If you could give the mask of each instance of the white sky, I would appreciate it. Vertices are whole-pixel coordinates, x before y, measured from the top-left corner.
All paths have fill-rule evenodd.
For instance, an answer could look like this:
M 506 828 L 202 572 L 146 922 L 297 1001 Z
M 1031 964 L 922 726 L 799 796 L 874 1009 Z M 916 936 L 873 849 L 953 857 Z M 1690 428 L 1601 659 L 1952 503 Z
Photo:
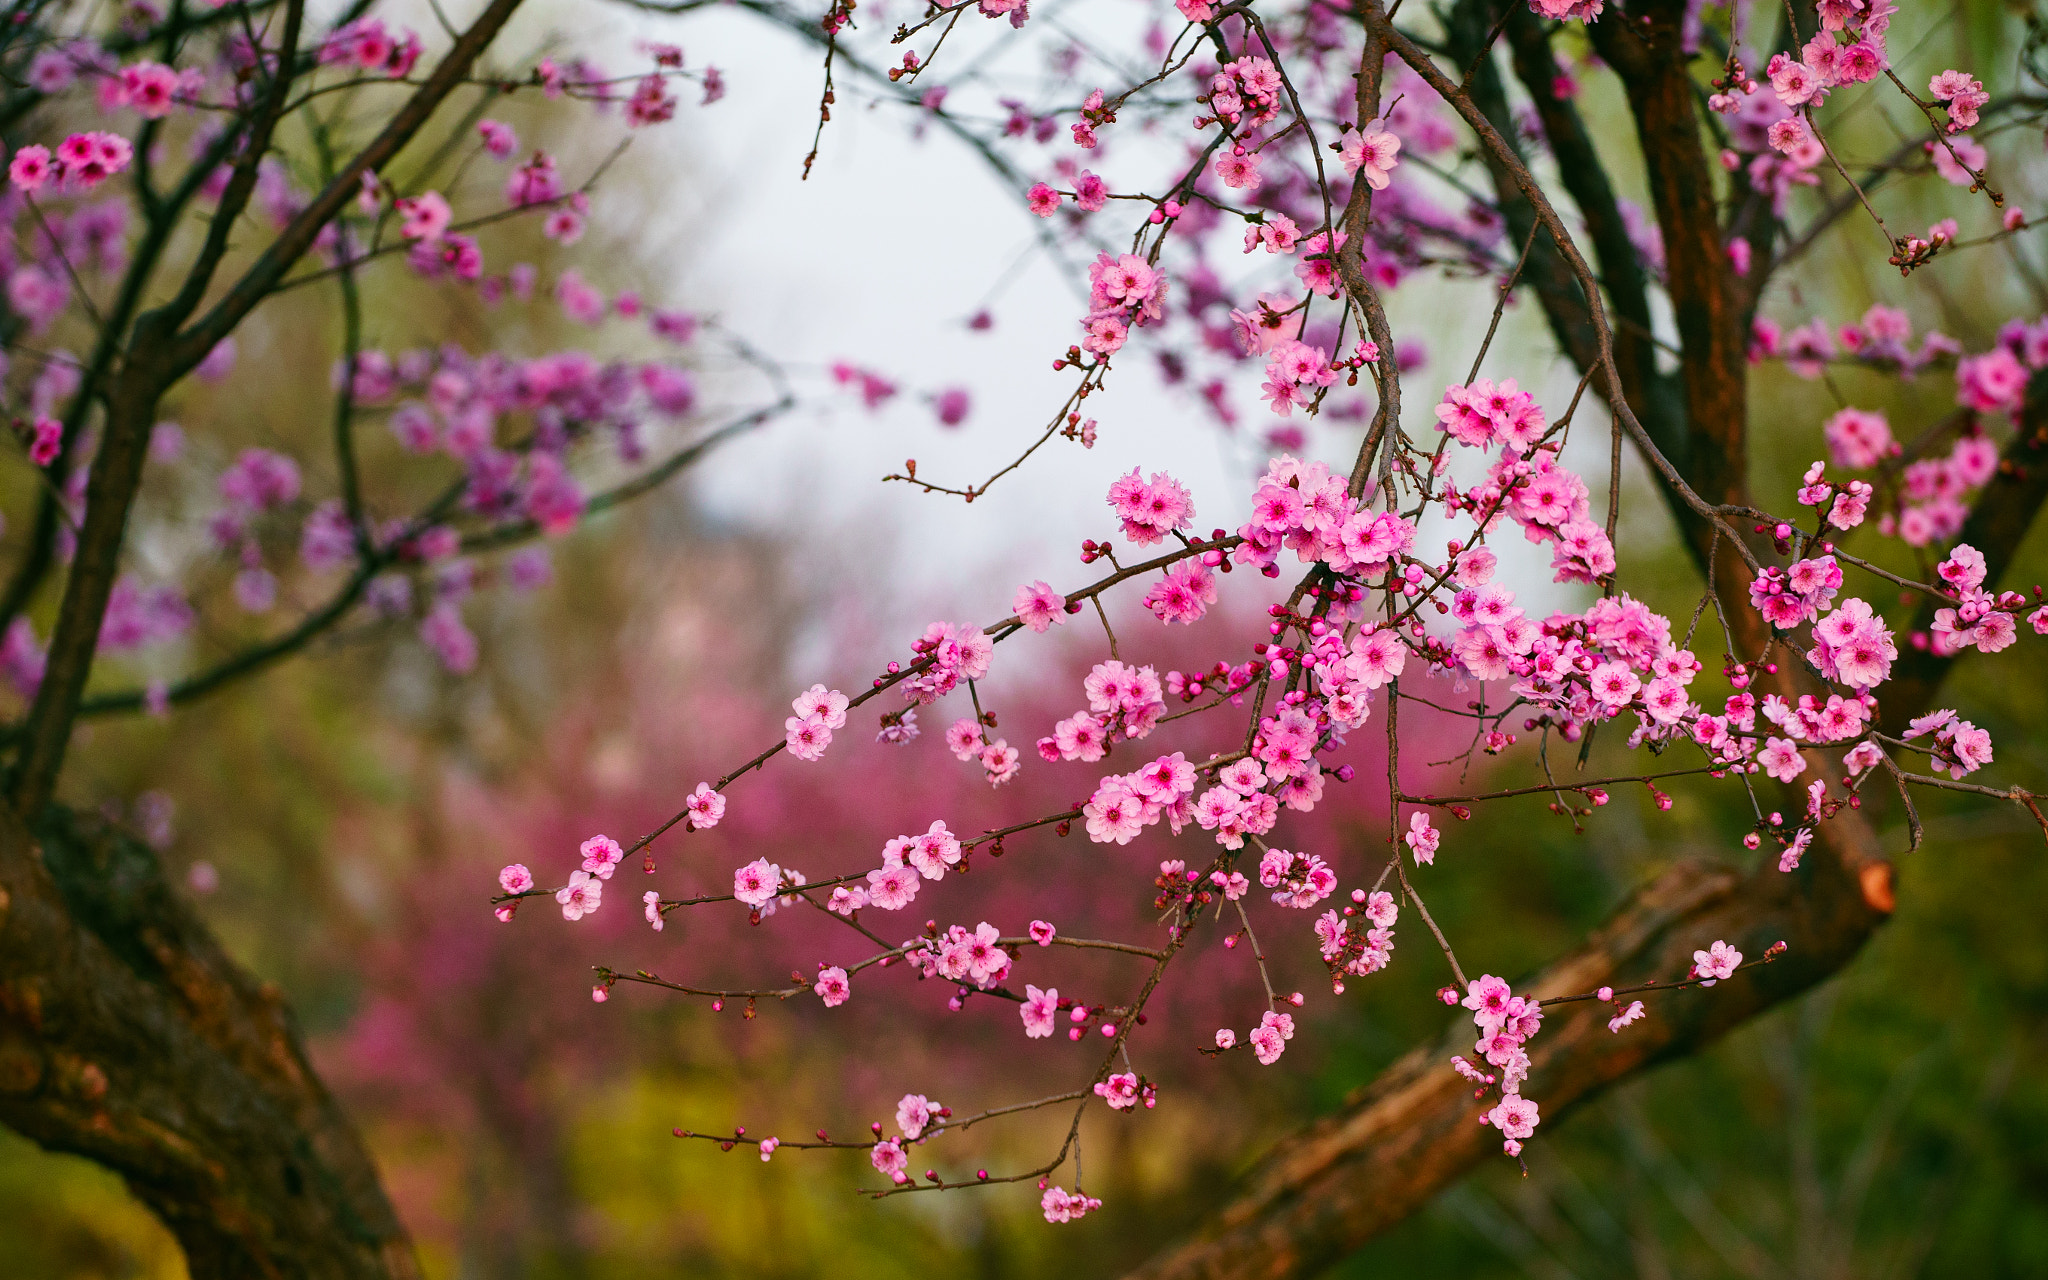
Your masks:
M 900 107 L 868 108 L 865 93 L 842 72 L 840 98 L 809 181 L 799 180 L 815 124 L 822 60 L 799 39 L 739 10 L 712 10 L 681 19 L 647 19 L 583 0 L 533 13 L 504 47 L 509 57 L 550 25 L 578 49 L 596 47 L 608 71 L 645 64 L 638 40 L 679 42 L 691 67 L 720 66 L 729 95 L 706 109 L 687 94 L 674 124 L 635 143 L 635 182 L 660 193 L 652 243 L 672 245 L 673 275 L 641 283 L 649 301 L 706 311 L 799 371 L 820 404 L 724 451 L 690 480 L 701 509 L 716 518 L 796 534 L 827 565 L 854 551 L 871 558 L 868 580 L 900 584 L 878 612 L 893 623 L 1001 616 L 1019 582 L 1041 577 L 1069 589 L 1089 573 L 1076 559 L 1080 539 L 1115 531 L 1103 498 L 1111 478 L 1136 466 L 1170 470 L 1195 496 L 1199 530 L 1240 524 L 1265 455 L 1253 442 L 1274 420 L 1249 393 L 1237 397 L 1244 424 L 1234 438 L 1219 429 L 1188 388 L 1166 391 L 1145 334 L 1141 330 L 1085 413 L 1102 423 L 1093 451 L 1057 438 L 973 505 L 878 480 L 915 456 L 920 474 L 954 486 L 983 480 L 1038 436 L 1073 384 L 1049 362 L 1079 335 L 1076 286 L 1046 254 L 1029 252 L 1040 224 L 969 149 L 936 129 L 918 140 Z M 1420 336 L 1439 357 L 1406 384 L 1410 428 L 1425 422 L 1446 381 L 1463 377 L 1494 301 L 1489 285 L 1418 277 L 1389 300 L 1397 335 Z M 1505 323 L 1485 373 L 1517 373 L 1559 414 L 1576 381 L 1560 366 L 1519 368 L 1513 352 L 1529 352 L 1534 309 Z M 818 370 L 841 358 L 894 378 L 906 391 L 872 415 L 850 393 L 826 393 Z M 975 408 L 964 429 L 943 430 L 918 392 L 956 384 L 971 387 Z M 1359 436 L 1352 425 L 1310 425 L 1307 453 L 1346 468 Z M 974 334 L 963 323 L 1002 282 L 994 330 Z M 563 13 L 602 14 L 602 31 L 565 27 Z M 1050 175 L 1050 157 L 1071 151 L 1064 126 L 1037 177 Z M 1012 36 L 1006 24 L 989 23 L 988 38 Z M 1521 540 L 1509 538 L 1499 548 L 1512 560 Z M 1576 458 L 1597 476 L 1604 464 Z M 1531 548 L 1530 568 L 1549 564 Z M 862 6 L 870 31 L 880 16 Z

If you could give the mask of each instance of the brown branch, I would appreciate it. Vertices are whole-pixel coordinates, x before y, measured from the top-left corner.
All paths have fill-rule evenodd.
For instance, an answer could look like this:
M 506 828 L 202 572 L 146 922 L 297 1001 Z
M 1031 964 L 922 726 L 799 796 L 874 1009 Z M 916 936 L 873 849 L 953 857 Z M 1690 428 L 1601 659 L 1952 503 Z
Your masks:
M 1702 990 L 1659 999 L 1647 1023 L 1612 1036 L 1597 1008 L 1560 1019 L 1532 1042 L 1533 1070 L 1525 1090 L 1551 1121 L 1612 1083 L 1658 1062 L 1698 1052 L 1747 1019 L 1819 982 L 1846 965 L 1893 908 L 1893 874 L 1863 816 L 1846 812 L 1823 825 L 1803 867 L 1788 875 L 1767 858 L 1750 872 L 1699 862 L 1682 863 L 1634 895 L 1590 940 L 1525 986 L 1539 997 L 1653 980 L 1688 970 L 1692 952 L 1721 937 L 1754 954 L 1783 939 L 1792 949 L 1780 963 Z M 1715 226 L 1712 190 L 1672 11 L 1655 10 L 1645 28 L 1617 13 L 1593 28 L 1597 44 L 1628 85 L 1665 234 L 1675 303 L 1685 341 L 1685 407 L 1690 446 L 1676 467 L 1659 456 L 1624 401 L 1594 281 L 1524 165 L 1473 99 L 1460 91 L 1398 32 L 1389 43 L 1474 126 L 1488 160 L 1554 229 L 1560 254 L 1586 292 L 1586 317 L 1603 352 L 1581 366 L 1596 371 L 1611 405 L 1669 486 L 1684 499 L 1715 597 L 1746 582 L 1745 557 L 1713 556 L 1716 531 L 1734 536 L 1717 507 L 1743 503 L 1746 408 L 1738 294 Z M 1475 1037 L 1470 1021 L 1460 1018 L 1437 1044 L 1418 1048 L 1348 1100 L 1338 1113 L 1283 1141 L 1198 1237 L 1133 1273 L 1154 1280 L 1204 1276 L 1295 1276 L 1320 1270 L 1403 1218 L 1492 1152 L 1497 1136 L 1476 1123 L 1481 1107 L 1445 1060 Z M 2010 557 L 2048 486 L 2038 453 L 2048 452 L 2048 440 L 2029 411 L 1998 485 L 1973 517 Z M 1886 714 L 1904 719 L 1926 709 L 1940 676 L 1901 689 L 1886 698 Z M 1754 655 L 1769 635 L 1751 609 L 1731 614 L 1731 644 Z M 1774 682 L 1782 692 L 1797 693 L 1807 678 L 1790 662 Z M 1378 3 L 1362 7 L 1369 30 L 1386 21 Z
M 95 655 L 103 617 L 118 569 L 128 519 L 140 482 L 161 395 L 196 364 L 273 288 L 356 191 L 361 173 L 379 169 L 399 152 L 457 85 L 521 0 L 494 0 L 384 128 L 285 229 L 221 302 L 189 330 L 173 333 L 198 302 L 217 261 L 212 235 L 186 285 L 170 303 L 138 317 L 122 370 L 108 394 L 104 439 L 88 480 L 86 514 L 52 636 L 46 669 L 25 726 L 24 749 L 9 798 L 18 810 L 32 819 L 52 796 Z M 266 110 L 216 216 L 215 228 L 225 228 L 239 207 L 235 200 L 244 172 L 252 174 L 268 139 L 270 114 Z M 301 5 L 289 6 L 282 60 L 294 58 Z M 281 103 L 288 81 L 280 74 L 268 98 Z
M 1533 1068 L 1524 1093 L 1541 1104 L 1546 1124 L 1608 1085 L 1657 1063 L 1697 1052 L 1754 1015 L 1824 979 L 1849 961 L 1885 914 L 1889 893 L 1875 894 L 1847 872 L 1847 858 L 1814 856 L 1807 871 L 1781 876 L 1772 863 L 1748 875 L 1698 859 L 1679 863 L 1641 891 L 1585 944 L 1518 989 L 1548 997 L 1648 981 L 1688 971 L 1694 951 L 1722 938 L 1755 955 L 1782 938 L 1792 942 L 1786 956 L 1707 989 L 1676 992 L 1656 1000 L 1647 1019 L 1615 1035 L 1606 1029 L 1607 1010 L 1598 1004 L 1552 1015 L 1530 1045 Z M 1196 1277 L 1269 1280 L 1316 1274 L 1404 1218 L 1483 1159 L 1499 1156 L 1499 1135 L 1476 1121 L 1484 1106 L 1446 1062 L 1451 1053 L 1470 1053 L 1476 1033 L 1468 1016 L 1455 1022 L 1438 1042 L 1416 1048 L 1351 1097 L 1340 1111 L 1281 1142 L 1198 1237 L 1130 1273 L 1134 1280 L 1192 1280 Z

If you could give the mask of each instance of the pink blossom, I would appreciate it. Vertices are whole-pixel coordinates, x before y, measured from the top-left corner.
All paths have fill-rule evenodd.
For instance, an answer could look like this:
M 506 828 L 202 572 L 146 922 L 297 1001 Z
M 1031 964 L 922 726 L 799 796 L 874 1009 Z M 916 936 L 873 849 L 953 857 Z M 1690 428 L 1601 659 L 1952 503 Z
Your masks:
M 1694 951 L 1694 969 L 1703 980 L 1702 986 L 1712 986 L 1717 981 L 1731 977 L 1743 960 L 1743 954 L 1722 940 L 1715 940 L 1708 950 Z
M 507 159 L 518 150 L 517 134 L 511 125 L 492 119 L 486 119 L 479 122 L 477 127 L 485 151 L 496 159 Z
M 1175 530 L 1187 527 L 1194 514 L 1194 506 L 1186 489 L 1169 475 L 1154 472 L 1149 481 L 1141 482 L 1135 469 L 1127 476 L 1120 477 L 1110 485 L 1107 502 L 1121 520 L 1124 534 L 1139 546 L 1155 545 Z
M 1088 833 L 1091 839 L 1099 843 L 1113 842 L 1120 845 L 1127 843 L 1142 831 L 1145 824 L 1145 802 L 1122 777 L 1112 776 L 1102 780 L 1093 796 L 1083 809 Z
M 892 1137 L 876 1143 L 871 1150 L 870 1159 L 874 1169 L 900 1184 L 909 1181 L 906 1172 L 907 1158 L 896 1138 Z
M 905 1094 L 899 1101 L 895 1115 L 898 1129 L 906 1140 L 915 1140 L 921 1136 L 925 1128 L 933 1120 L 933 1113 L 941 1108 L 922 1095 Z
M 1187 559 L 1169 567 L 1141 601 L 1162 622 L 1191 624 L 1201 618 L 1219 597 L 1214 574 L 1197 562 Z
M 1101 1200 L 1083 1195 L 1077 1191 L 1071 1194 L 1058 1186 L 1051 1186 L 1042 1193 L 1041 1202 L 1042 1214 L 1048 1223 L 1064 1223 L 1083 1217 L 1087 1213 L 1101 1207 Z
M 1947 182 L 1960 187 L 1972 186 L 1976 180 L 1971 171 L 1983 171 L 1989 155 L 1982 145 L 1964 134 L 1956 134 L 1944 139 L 1924 144 L 1937 173 Z
M 947 747 L 958 759 L 965 761 L 978 758 L 982 748 L 982 727 L 980 722 L 970 717 L 962 717 L 946 730 L 944 738 Z
M 605 880 L 609 880 L 624 855 L 621 846 L 608 836 L 599 834 L 583 842 L 579 850 L 582 857 L 582 869 Z
M 2001 412 L 2017 410 L 2028 378 L 2027 371 L 2010 350 L 2000 346 L 1983 355 L 1962 360 L 1957 366 L 1957 401 L 1966 407 L 1985 412 Z
M 1292 1039 L 1294 1032 L 1294 1023 L 1292 1015 L 1269 1010 L 1262 1015 L 1261 1024 L 1249 1034 L 1248 1038 L 1254 1049 L 1255 1055 L 1262 1065 L 1270 1065 L 1278 1060 L 1284 1051 L 1285 1042 Z
M 882 910 L 895 911 L 907 906 L 916 896 L 920 882 L 919 874 L 913 866 L 899 864 L 868 872 L 866 876 L 869 898 L 873 905 Z
M 1026 984 L 1025 999 L 1020 1008 L 1020 1013 L 1027 1038 L 1045 1038 L 1051 1036 L 1055 1030 L 1058 996 L 1057 988 L 1040 990 L 1036 985 Z
M 777 895 L 783 875 L 782 868 L 764 858 L 760 858 L 739 868 L 734 872 L 733 889 L 734 897 L 742 903 L 756 909 L 764 907 Z
M 983 747 L 979 758 L 989 783 L 1000 786 L 1015 777 L 1020 770 L 1020 753 L 1018 749 L 1009 745 L 1004 738 L 997 738 Z
M 52 418 L 44 417 L 36 421 L 28 452 L 31 462 L 38 466 L 47 467 L 61 454 L 64 431 L 62 423 Z
M 1223 151 L 1214 162 L 1214 170 L 1218 178 L 1229 188 L 1255 191 L 1263 182 L 1259 169 L 1261 158 L 1256 152 Z
M 1500 1130 L 1505 1138 L 1511 1141 L 1525 1140 L 1531 1137 L 1540 1120 L 1538 1104 L 1511 1093 L 1483 1117 L 1484 1121 Z
M 1057 624 L 1066 622 L 1065 599 L 1041 579 L 1019 588 L 1013 600 L 1013 609 L 1021 622 L 1034 632 L 1042 633 Z
M 1757 756 L 1758 761 L 1772 777 L 1782 782 L 1792 782 L 1805 770 L 1806 762 L 1793 741 L 1781 737 L 1771 737 Z
M 959 864 L 962 856 L 962 844 L 949 830 L 943 820 L 933 822 L 925 833 L 902 838 L 906 841 L 904 857 L 923 878 L 935 881 L 943 879 L 948 867 Z
M 1607 1025 L 1611 1033 L 1617 1033 L 1625 1027 L 1643 1018 L 1647 1014 L 1642 1000 L 1633 1000 L 1628 1007 L 1610 1019 Z
M 13 185 L 25 192 L 32 193 L 42 188 L 50 179 L 55 171 L 55 166 L 48 148 L 31 143 L 19 148 L 10 161 L 9 178 Z
M 533 889 L 535 883 L 529 869 L 524 864 L 512 863 L 501 869 L 498 879 L 502 891 L 507 894 L 524 894 Z
M 1027 193 L 1027 206 L 1032 213 L 1040 217 L 1049 217 L 1056 212 L 1062 200 L 1060 193 L 1045 183 L 1041 182 L 1033 185 Z
M 1409 829 L 1403 838 L 1409 846 L 1418 865 L 1431 865 L 1440 843 L 1440 832 L 1432 827 L 1428 814 L 1422 811 L 1417 811 L 1411 814 Z
M 1389 131 L 1369 122 L 1363 132 L 1346 129 L 1341 138 L 1339 155 L 1346 172 L 1355 176 L 1362 172 L 1369 186 L 1375 190 L 1383 190 L 1390 184 L 1390 171 L 1398 165 L 1401 140 Z
M 788 749 L 795 758 L 807 761 L 817 761 L 831 744 L 833 734 L 824 717 L 819 715 L 791 716 L 785 720 L 785 741 Z
M 691 825 L 697 830 L 706 830 L 718 825 L 726 811 L 726 799 L 722 794 L 712 789 L 708 783 L 700 782 L 696 788 L 684 801 L 684 807 L 689 812 Z
M 555 893 L 556 900 L 561 905 L 564 918 L 573 922 L 597 910 L 601 903 L 603 882 L 585 871 L 577 870 L 570 874 L 568 884 Z
M 1110 1075 L 1106 1080 L 1098 1082 L 1093 1086 L 1094 1094 L 1103 1098 L 1112 1110 L 1129 1110 L 1136 1105 L 1139 1095 L 1138 1077 L 1134 1073 L 1124 1072 Z
M 452 219 L 452 212 L 445 198 L 437 192 L 427 191 L 416 197 L 398 199 L 394 205 L 401 218 L 401 234 L 408 240 L 437 241 L 446 233 Z

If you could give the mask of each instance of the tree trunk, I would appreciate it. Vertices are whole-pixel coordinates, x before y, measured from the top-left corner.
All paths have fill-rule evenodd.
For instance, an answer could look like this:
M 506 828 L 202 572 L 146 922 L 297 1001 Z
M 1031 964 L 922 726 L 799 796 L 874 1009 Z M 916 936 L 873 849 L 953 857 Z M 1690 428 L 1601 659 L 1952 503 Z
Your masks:
M 369 1154 L 308 1063 L 298 1032 L 277 990 L 242 971 L 171 887 L 151 850 L 96 819 L 50 807 L 37 834 L 0 805 L 0 1122 L 49 1149 L 80 1154 L 116 1171 L 179 1239 L 194 1277 L 411 1277 L 419 1274 L 412 1247 L 379 1183 Z
M 1889 867 L 1866 849 L 1814 849 L 1800 872 L 1780 874 L 1771 858 L 1747 875 L 1710 860 L 1681 861 L 1643 889 L 1582 946 L 1518 989 L 1545 998 L 1683 975 L 1694 953 L 1719 937 L 1753 957 L 1781 938 L 1792 944 L 1784 957 L 1714 986 L 1658 995 L 1648 1018 L 1617 1035 L 1607 1031 L 1608 1006 L 1592 1002 L 1554 1007 L 1531 1047 L 1532 1072 L 1523 1094 L 1541 1104 L 1546 1126 L 1608 1085 L 1657 1063 L 1697 1052 L 1763 1010 L 1808 988 L 1842 968 L 1887 915 L 1891 899 Z M 1471 1018 L 1459 1017 L 1436 1043 L 1418 1047 L 1352 1095 L 1338 1112 L 1281 1141 L 1198 1237 L 1133 1271 L 1131 1280 L 1246 1280 L 1313 1275 L 1399 1222 L 1484 1159 L 1502 1159 L 1499 1132 L 1477 1122 L 1484 1106 L 1447 1064 L 1452 1053 L 1474 1056 Z

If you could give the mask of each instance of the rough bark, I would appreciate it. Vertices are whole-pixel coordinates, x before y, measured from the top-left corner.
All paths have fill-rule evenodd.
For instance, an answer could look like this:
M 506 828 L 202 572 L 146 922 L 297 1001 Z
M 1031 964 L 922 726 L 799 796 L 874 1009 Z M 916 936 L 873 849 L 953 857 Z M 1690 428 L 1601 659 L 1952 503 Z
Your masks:
M 1581 947 L 1518 988 L 1548 997 L 1671 977 L 1691 967 L 1693 951 L 1724 937 L 1752 956 L 1781 938 L 1792 944 L 1784 958 L 1707 989 L 1659 996 L 1653 1016 L 1619 1036 L 1606 1030 L 1607 1006 L 1593 1004 L 1557 1006 L 1531 1045 L 1532 1071 L 1524 1093 L 1541 1104 L 1546 1125 L 1605 1087 L 1657 1063 L 1695 1053 L 1761 1011 L 1814 985 L 1845 965 L 1885 916 L 1867 900 L 1859 867 L 1883 868 L 1870 849 L 1835 849 L 1795 875 L 1779 875 L 1773 863 L 1747 875 L 1704 859 L 1680 862 L 1641 890 Z M 1436 1042 L 1416 1048 L 1348 1099 L 1339 1111 L 1278 1144 L 1200 1236 L 1133 1271 L 1131 1280 L 1268 1280 L 1314 1274 L 1400 1221 L 1483 1159 L 1499 1157 L 1499 1134 L 1476 1121 L 1484 1106 L 1446 1062 L 1452 1053 L 1471 1053 L 1475 1036 L 1469 1017 L 1460 1017 Z
M 0 1122 L 50 1150 L 82 1155 L 116 1171 L 177 1236 L 194 1277 L 406 1277 L 418 1274 L 411 1245 L 381 1189 L 370 1157 L 313 1070 L 282 996 L 238 967 L 167 882 L 152 852 L 116 829 L 52 806 L 35 834 L 0 806 Z

